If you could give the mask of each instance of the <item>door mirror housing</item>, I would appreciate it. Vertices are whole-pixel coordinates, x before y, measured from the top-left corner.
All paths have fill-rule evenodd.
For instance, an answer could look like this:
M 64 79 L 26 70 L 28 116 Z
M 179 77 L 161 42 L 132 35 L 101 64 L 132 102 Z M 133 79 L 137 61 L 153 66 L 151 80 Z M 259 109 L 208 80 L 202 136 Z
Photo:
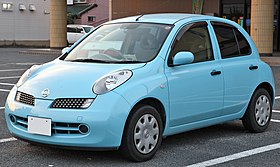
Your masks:
M 179 52 L 174 56 L 173 61 L 173 62 L 172 66 L 177 66 L 182 65 L 189 64 L 193 63 L 194 59 L 194 57 L 193 53 L 184 51 L 180 52 Z
M 61 50 L 62 55 L 69 51 L 70 47 L 66 47 Z

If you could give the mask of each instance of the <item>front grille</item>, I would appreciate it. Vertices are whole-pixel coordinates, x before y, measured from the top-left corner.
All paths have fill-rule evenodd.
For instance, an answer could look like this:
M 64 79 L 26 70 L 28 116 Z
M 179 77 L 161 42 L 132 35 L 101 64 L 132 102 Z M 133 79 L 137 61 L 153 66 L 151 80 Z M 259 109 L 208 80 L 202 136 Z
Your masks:
M 83 109 L 88 108 L 91 103 L 93 100 L 94 99 L 82 98 L 58 98 L 60 99 L 56 99 L 51 105 L 51 108 L 58 108 L 75 109 Z M 88 105 L 85 104 L 89 103 L 88 104 Z
M 17 101 L 25 104 L 34 106 L 35 104 L 35 97 L 26 93 L 25 93 L 18 91 L 16 94 L 15 100 Z
M 68 123 L 56 122 L 52 122 L 52 131 L 51 129 L 52 135 L 59 134 L 75 135 L 74 134 L 78 135 L 82 135 L 86 134 L 79 131 L 79 126 L 84 124 L 78 123 Z M 16 117 L 15 123 L 11 123 L 15 126 L 18 127 L 23 130 L 26 131 L 27 131 L 28 127 L 28 119 L 26 118 L 21 117 L 17 116 L 14 115 L 15 119 Z

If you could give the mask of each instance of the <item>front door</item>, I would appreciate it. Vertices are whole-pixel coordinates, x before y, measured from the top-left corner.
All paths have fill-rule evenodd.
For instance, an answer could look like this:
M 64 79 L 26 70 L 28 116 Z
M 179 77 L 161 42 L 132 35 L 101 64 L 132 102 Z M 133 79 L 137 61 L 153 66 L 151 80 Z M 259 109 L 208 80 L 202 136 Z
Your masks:
M 172 127 L 205 120 L 219 116 L 223 106 L 223 73 L 220 64 L 215 60 L 208 30 L 208 24 L 205 22 L 197 22 L 184 26 L 178 34 L 170 54 L 169 61 L 172 64 L 173 57 L 180 51 L 189 51 L 193 53 L 195 58 L 193 63 L 189 64 L 172 67 L 167 67 L 166 72 L 166 76 L 168 81 L 170 104 L 170 126 Z

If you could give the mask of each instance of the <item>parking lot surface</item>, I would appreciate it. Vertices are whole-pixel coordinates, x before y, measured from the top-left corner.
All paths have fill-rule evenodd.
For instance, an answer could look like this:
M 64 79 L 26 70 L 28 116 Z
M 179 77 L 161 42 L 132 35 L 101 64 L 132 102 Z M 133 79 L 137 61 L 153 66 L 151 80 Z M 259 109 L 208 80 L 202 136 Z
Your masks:
M 276 95 L 276 101 L 273 112 L 272 121 L 267 131 L 263 133 L 250 133 L 244 129 L 240 120 L 229 122 L 168 137 L 164 139 L 162 145 L 156 155 L 152 160 L 141 163 L 134 163 L 123 159 L 118 151 L 85 151 L 69 150 L 40 146 L 36 146 L 13 138 L 8 131 L 5 121 L 4 114 L 4 107 L 6 98 L 10 90 L 24 72 L 27 69 L 34 64 L 41 64 L 55 59 L 58 55 L 46 54 L 19 54 L 25 48 L 0 48 L 0 166 L 40 166 L 44 167 L 61 166 L 164 166 L 224 166 L 228 167 L 235 166 L 253 166 L 257 167 L 270 166 L 280 166 L 280 161 L 279 157 L 280 153 L 280 94 L 279 90 L 280 86 L 280 66 L 272 66 L 277 90 Z

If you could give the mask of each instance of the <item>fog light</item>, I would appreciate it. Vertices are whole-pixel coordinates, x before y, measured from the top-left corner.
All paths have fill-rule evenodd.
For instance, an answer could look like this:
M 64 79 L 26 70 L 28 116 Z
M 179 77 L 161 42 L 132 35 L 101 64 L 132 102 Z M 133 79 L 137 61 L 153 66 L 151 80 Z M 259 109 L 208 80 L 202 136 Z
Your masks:
M 10 120 L 14 125 L 16 122 L 16 117 L 14 115 L 10 115 Z
M 88 133 L 89 129 L 89 127 L 88 126 L 84 124 L 80 124 L 78 128 L 80 133 L 83 134 L 84 134 Z

